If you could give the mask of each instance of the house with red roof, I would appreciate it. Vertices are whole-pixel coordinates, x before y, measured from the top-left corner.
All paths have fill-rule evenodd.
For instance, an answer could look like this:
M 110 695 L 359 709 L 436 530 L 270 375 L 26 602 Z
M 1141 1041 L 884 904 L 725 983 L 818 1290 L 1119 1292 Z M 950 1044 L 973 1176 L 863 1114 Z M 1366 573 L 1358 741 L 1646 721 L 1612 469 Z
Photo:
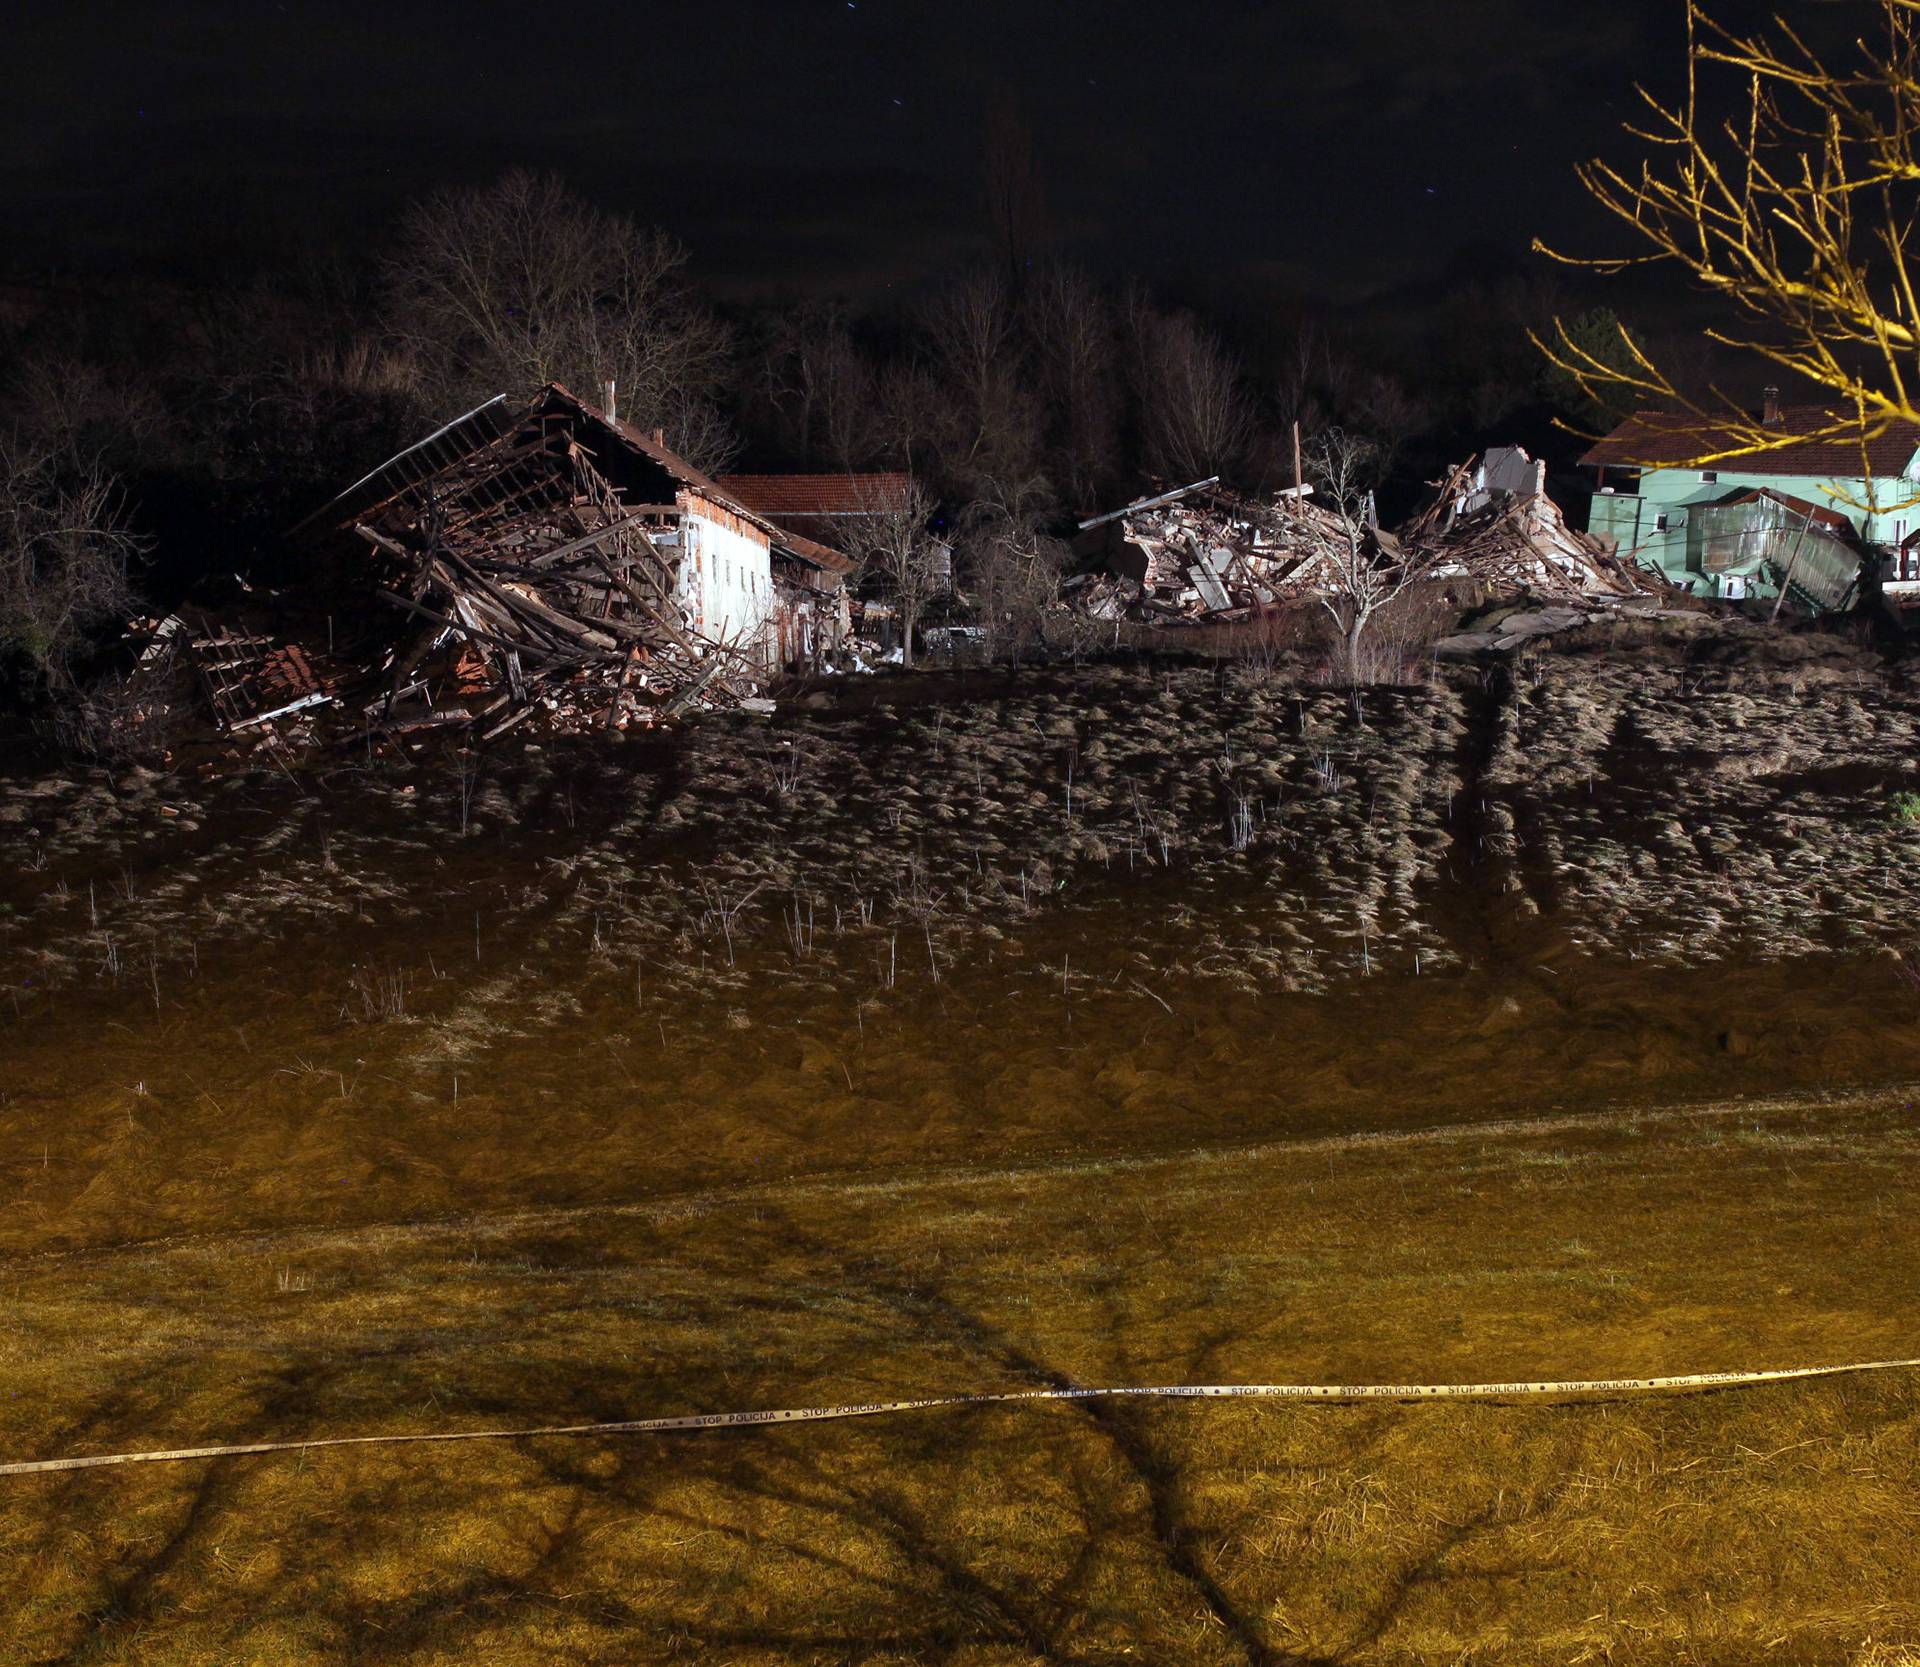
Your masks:
M 880 518 L 898 513 L 908 500 L 911 483 L 907 472 L 890 471 L 770 474 L 737 473 L 719 477 L 718 485 L 741 503 L 780 526 L 849 555 L 859 554 L 862 530 Z

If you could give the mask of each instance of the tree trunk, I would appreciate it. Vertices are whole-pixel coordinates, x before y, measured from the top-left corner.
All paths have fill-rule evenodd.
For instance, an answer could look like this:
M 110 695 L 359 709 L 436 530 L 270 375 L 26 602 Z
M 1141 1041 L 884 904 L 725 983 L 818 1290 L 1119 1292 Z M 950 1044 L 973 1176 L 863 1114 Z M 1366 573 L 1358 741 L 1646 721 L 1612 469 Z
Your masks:
M 1356 615 L 1346 632 L 1345 646 L 1350 685 L 1358 687 L 1362 681 L 1360 653 L 1361 643 L 1368 622 L 1364 615 Z

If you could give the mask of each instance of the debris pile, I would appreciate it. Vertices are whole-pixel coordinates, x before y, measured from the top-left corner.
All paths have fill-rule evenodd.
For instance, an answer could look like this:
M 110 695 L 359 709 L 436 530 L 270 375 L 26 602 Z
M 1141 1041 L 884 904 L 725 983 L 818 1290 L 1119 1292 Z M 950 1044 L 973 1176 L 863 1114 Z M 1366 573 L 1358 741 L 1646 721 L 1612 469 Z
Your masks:
M 1087 567 L 1062 587 L 1068 604 L 1097 618 L 1174 622 L 1229 621 L 1311 594 L 1328 539 L 1342 533 L 1337 517 L 1310 501 L 1309 490 L 1280 494 L 1272 506 L 1260 505 L 1219 488 L 1218 476 L 1143 499 L 1122 509 L 1081 522 L 1074 547 Z
M 1536 464 L 1528 492 L 1473 486 L 1473 461 L 1455 471 L 1434 503 L 1399 530 L 1400 542 L 1427 562 L 1435 578 L 1470 577 L 1503 597 L 1523 593 L 1544 600 L 1575 602 L 1585 599 L 1643 597 L 1661 588 L 1658 581 L 1613 555 L 1607 542 L 1569 526 L 1562 512 L 1545 491 L 1544 464 Z
M 1081 522 L 1076 547 L 1084 569 L 1064 586 L 1068 604 L 1095 617 L 1173 623 L 1232 622 L 1262 611 L 1319 600 L 1337 580 L 1327 554 L 1345 541 L 1349 529 L 1336 513 L 1313 500 L 1310 485 L 1280 493 L 1266 505 L 1230 494 L 1213 477 Z M 1368 525 L 1360 533 L 1370 558 L 1393 567 L 1409 562 L 1434 582 L 1470 580 L 1492 596 L 1566 606 L 1625 601 L 1657 595 L 1661 582 L 1615 557 L 1605 542 L 1572 528 L 1545 490 L 1544 468 L 1517 448 L 1504 448 L 1492 468 L 1473 460 L 1450 472 L 1434 504 L 1393 533 Z
M 220 735 L 232 737 L 252 732 L 282 740 L 292 728 L 307 729 L 320 710 L 337 704 L 343 672 L 328 656 L 273 633 L 248 610 L 227 615 L 190 607 L 161 618 L 130 621 L 127 636 L 137 647 L 136 663 L 119 688 L 112 721 L 124 740 L 165 735 L 186 718 L 202 710 L 210 712 Z
M 276 596 L 242 584 L 230 599 L 133 625 L 139 655 L 113 720 L 131 738 L 199 709 L 226 738 L 309 739 L 324 725 L 359 736 L 447 729 L 486 741 L 524 724 L 545 735 L 664 723 L 701 710 L 768 708 L 759 691 L 772 669 L 836 652 L 844 635 L 846 558 L 745 507 L 663 444 L 551 385 L 526 406 L 491 400 L 372 471 L 288 534 L 305 567 L 298 591 Z
M 332 700 L 300 646 L 218 625 L 196 635 L 190 646 L 190 655 L 221 729 L 228 734 L 285 718 Z
M 386 686 L 363 710 L 396 728 L 466 721 L 486 740 L 537 716 L 547 731 L 610 729 L 738 703 L 756 693 L 761 668 L 739 631 L 729 640 L 700 632 L 686 608 L 683 488 L 705 482 L 670 453 L 552 388 L 526 412 L 510 417 L 494 402 L 461 420 L 470 432 L 433 437 L 343 495 L 324 517 L 362 542 L 373 576 L 372 593 L 417 623 L 413 636 L 394 643 L 377 666 Z M 653 501 L 636 500 L 635 484 L 648 485 Z

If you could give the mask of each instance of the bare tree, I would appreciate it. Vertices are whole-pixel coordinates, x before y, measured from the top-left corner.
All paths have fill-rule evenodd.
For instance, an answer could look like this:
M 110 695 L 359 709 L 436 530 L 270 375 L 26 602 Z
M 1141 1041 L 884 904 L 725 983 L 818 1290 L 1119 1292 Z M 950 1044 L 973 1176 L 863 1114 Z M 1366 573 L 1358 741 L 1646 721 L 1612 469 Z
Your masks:
M 559 178 L 515 169 L 487 188 L 442 191 L 409 209 L 387 270 L 395 327 L 415 345 L 421 364 L 442 367 L 442 394 L 467 401 L 559 380 L 591 399 L 609 378 L 617 383 L 620 414 L 640 427 L 663 427 L 675 446 L 704 468 L 722 467 L 735 449 L 712 398 L 727 369 L 727 329 L 694 299 L 684 277 L 688 253 L 675 239 L 579 200 Z
M 837 303 L 792 310 L 777 317 L 770 332 L 765 359 L 766 401 L 779 414 L 796 450 L 825 457 L 848 471 L 867 464 L 885 445 L 885 423 L 873 368 L 855 340 L 844 311 Z
M 1600 337 L 1564 322 L 1536 344 L 1594 405 L 1660 405 L 1699 419 L 1691 467 L 1820 438 L 1865 444 L 1895 423 L 1920 421 L 1920 277 L 1913 271 L 1920 200 L 1920 6 L 1913 0 L 1871 0 L 1846 8 L 1867 21 L 1845 58 L 1811 42 L 1825 18 L 1775 18 L 1771 35 L 1736 33 L 1688 0 L 1685 93 L 1669 103 L 1640 88 L 1644 112 L 1627 133 L 1649 148 L 1637 167 L 1592 160 L 1578 171 L 1586 190 L 1627 228 L 1632 254 L 1578 259 L 1535 245 L 1556 258 L 1604 271 L 1659 262 L 1674 267 L 1727 305 L 1727 323 L 1707 333 L 1709 340 L 1760 358 L 1821 390 L 1829 409 L 1808 423 L 1772 424 L 1721 396 L 1692 392 L 1664 355 L 1622 325 Z
M 141 543 L 126 526 L 116 482 L 98 465 L 64 462 L 53 452 L 15 439 L 0 440 L 0 652 L 19 661 L 44 688 L 60 689 L 72 686 L 72 669 L 94 630 L 124 615 L 131 599 L 127 570 Z
M 1044 623 L 1060 592 L 1060 579 L 1069 557 L 1068 547 L 1045 532 L 1052 492 L 1043 477 L 1009 483 L 995 482 L 959 516 L 965 572 L 975 615 L 987 632 L 989 654 L 1009 659 L 1016 667 L 1030 646 L 1044 642 Z
M 902 664 L 912 666 L 915 627 L 929 604 L 949 587 L 951 571 L 950 548 L 933 534 L 930 524 L 933 503 L 918 482 L 910 480 L 901 494 L 868 506 L 861 543 L 854 553 L 861 564 L 862 575 L 876 580 L 896 611 L 902 634 Z
M 1046 643 L 1046 623 L 1059 598 L 1063 561 L 1058 544 L 1048 540 L 1026 550 L 1013 540 L 989 539 L 970 553 L 969 566 L 976 617 L 985 630 L 987 653 L 1018 668 L 1028 654 Z M 1066 615 L 1068 628 L 1077 628 L 1081 616 Z
M 1313 576 L 1319 599 L 1339 633 L 1346 676 L 1356 685 L 1364 681 L 1363 645 L 1367 632 L 1383 609 L 1430 573 L 1430 562 L 1406 551 L 1376 527 L 1370 478 L 1378 453 L 1371 442 L 1334 427 L 1314 438 L 1306 461 L 1315 489 L 1309 500 L 1283 499 L 1280 513 L 1287 536 L 1308 546 L 1317 563 Z
M 1275 404 L 1283 426 L 1298 424 L 1304 433 L 1315 432 L 1327 422 L 1328 386 L 1335 357 L 1322 326 L 1309 316 L 1298 321 L 1291 339 L 1278 348 L 1278 368 L 1274 389 Z
M 1030 376 L 1022 363 L 1017 319 L 1004 284 L 992 272 L 982 271 L 951 286 L 936 297 L 922 318 L 943 400 L 933 413 L 938 420 L 933 437 L 942 468 L 970 496 L 985 477 L 1009 478 L 1031 473 L 1040 451 L 1040 415 Z
M 7 379 L 4 396 L 8 414 L 31 448 L 65 456 L 109 459 L 123 468 L 136 461 L 167 433 L 168 419 L 164 402 L 147 379 L 92 363 L 72 353 L 44 349 L 23 355 Z
M 1129 306 L 1134 350 L 1134 377 L 1148 464 L 1168 476 L 1192 481 L 1209 474 L 1229 473 L 1245 454 L 1252 434 L 1252 415 L 1241 386 L 1239 368 L 1218 341 L 1189 314 L 1163 315 L 1135 296 Z
M 875 398 L 878 435 L 876 455 L 911 468 L 931 450 L 938 450 L 940 437 L 945 429 L 952 404 L 926 364 L 900 358 L 884 366 L 876 380 Z
M 1036 274 L 1024 297 L 1023 315 L 1033 347 L 1040 384 L 1050 410 L 1053 448 L 1060 459 L 1061 484 L 1072 504 L 1090 505 L 1117 464 L 1119 412 L 1114 318 L 1108 300 L 1082 271 L 1051 263 Z
M 1409 438 L 1429 426 L 1432 414 L 1426 402 L 1408 390 L 1400 380 L 1389 373 L 1374 372 L 1363 379 L 1354 408 L 1355 417 L 1375 445 L 1374 469 L 1383 476 L 1391 472 Z

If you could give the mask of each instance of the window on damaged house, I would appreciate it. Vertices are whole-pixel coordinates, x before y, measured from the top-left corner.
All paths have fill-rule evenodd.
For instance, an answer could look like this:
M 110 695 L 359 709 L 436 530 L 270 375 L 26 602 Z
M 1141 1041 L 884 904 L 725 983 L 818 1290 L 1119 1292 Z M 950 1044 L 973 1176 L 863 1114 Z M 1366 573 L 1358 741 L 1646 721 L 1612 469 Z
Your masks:
M 1700 480 L 1704 483 L 1717 483 L 1719 479 L 1718 470 L 1703 470 L 1700 474 Z
M 1668 513 L 1658 513 L 1655 518 L 1654 531 L 1659 532 L 1666 532 L 1670 530 L 1670 523 Z

